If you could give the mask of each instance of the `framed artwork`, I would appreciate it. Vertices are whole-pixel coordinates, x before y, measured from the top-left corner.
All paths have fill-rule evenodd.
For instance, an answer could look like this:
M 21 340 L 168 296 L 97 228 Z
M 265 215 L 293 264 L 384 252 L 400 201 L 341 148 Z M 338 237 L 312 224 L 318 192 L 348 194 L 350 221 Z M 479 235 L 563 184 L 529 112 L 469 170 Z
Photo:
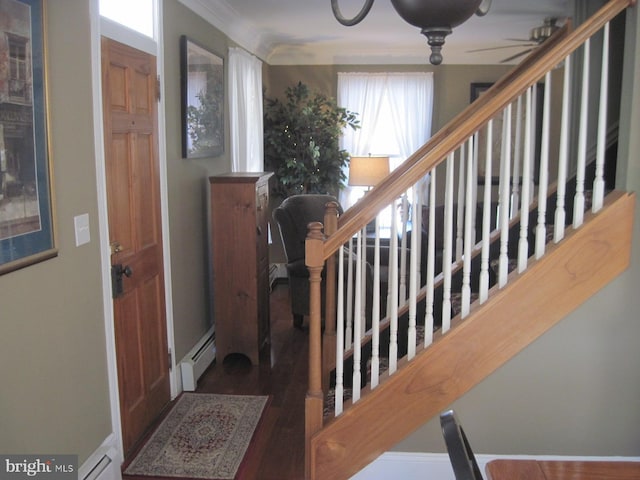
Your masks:
M 181 36 L 181 87 L 182 109 L 182 154 L 184 158 L 191 158 L 212 157 L 220 155 L 224 152 L 224 69 L 223 58 L 217 55 L 185 36 Z
M 492 83 L 479 82 L 475 82 L 470 84 L 470 101 L 471 103 L 487 90 L 494 84 Z
M 58 255 L 55 247 L 51 176 L 51 165 L 48 144 L 47 121 L 46 49 L 43 32 L 44 0 L 0 0 L 0 16 L 3 20 L 0 24 L 0 275 Z
M 540 144 L 544 88 L 544 84 L 537 84 L 533 94 L 534 116 L 533 154 L 534 176 L 534 182 L 538 181 Z M 493 118 L 493 122 L 491 172 L 492 184 L 496 186 L 499 182 L 500 170 L 500 160 L 502 153 L 503 113 L 502 112 Z M 478 149 L 480 161 L 478 163 L 478 182 L 484 184 L 485 170 L 484 152 L 486 152 L 487 133 L 485 127 L 478 132 Z M 511 123 L 511 160 L 514 161 L 517 129 L 517 114 L 516 101 L 512 104 Z M 493 83 L 477 82 L 470 85 L 470 101 L 472 102 L 479 97 L 491 87 Z M 523 100 L 522 105 L 520 123 L 524 130 L 526 112 Z M 524 132 L 522 136 L 520 144 L 524 146 Z

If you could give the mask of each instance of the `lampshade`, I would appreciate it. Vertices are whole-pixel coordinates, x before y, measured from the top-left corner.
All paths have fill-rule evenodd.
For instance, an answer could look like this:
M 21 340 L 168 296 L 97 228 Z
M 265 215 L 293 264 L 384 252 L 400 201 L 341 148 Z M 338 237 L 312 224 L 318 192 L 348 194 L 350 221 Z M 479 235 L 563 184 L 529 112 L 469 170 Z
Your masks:
M 370 187 L 375 185 L 389 174 L 389 157 L 385 156 L 353 156 L 350 158 L 349 171 L 349 177 L 348 184 L 351 186 L 365 186 Z

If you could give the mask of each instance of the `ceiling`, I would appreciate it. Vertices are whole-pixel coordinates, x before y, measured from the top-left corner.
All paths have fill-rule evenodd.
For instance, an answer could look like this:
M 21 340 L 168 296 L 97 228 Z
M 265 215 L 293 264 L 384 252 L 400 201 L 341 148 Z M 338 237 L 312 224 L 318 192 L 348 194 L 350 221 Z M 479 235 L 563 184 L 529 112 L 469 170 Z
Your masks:
M 368 64 L 427 64 L 430 51 L 426 39 L 417 28 L 405 23 L 394 10 L 389 0 L 377 0 L 368 15 L 358 26 L 346 27 L 338 23 L 333 16 L 329 0 L 179 0 L 207 20 L 237 43 L 271 65 Z M 541 25 L 545 17 L 558 17 L 563 19 L 568 16 L 573 0 L 493 0 L 490 12 L 484 17 L 474 17 L 458 27 L 447 38 L 443 48 L 444 64 L 496 64 L 505 58 L 521 51 L 523 47 L 502 49 L 468 54 L 468 50 L 519 44 L 508 38 L 528 39 L 531 28 Z M 339 5 L 344 16 L 353 17 L 364 4 L 364 0 L 340 0 Z

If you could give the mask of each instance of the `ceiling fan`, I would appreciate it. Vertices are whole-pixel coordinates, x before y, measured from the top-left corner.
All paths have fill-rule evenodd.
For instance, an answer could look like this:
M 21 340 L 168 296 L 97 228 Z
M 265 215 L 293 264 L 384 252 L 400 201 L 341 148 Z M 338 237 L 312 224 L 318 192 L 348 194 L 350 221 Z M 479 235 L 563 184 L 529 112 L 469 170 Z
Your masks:
M 521 48 L 530 47 L 525 50 L 501 60 L 500 63 L 506 63 L 525 55 L 532 51 L 538 46 L 544 42 L 560 28 L 557 24 L 559 18 L 553 17 L 547 17 L 544 20 L 542 25 L 532 28 L 528 39 L 524 39 L 510 38 L 505 40 L 517 42 L 526 42 L 518 44 L 470 50 L 467 53 L 514 48 Z

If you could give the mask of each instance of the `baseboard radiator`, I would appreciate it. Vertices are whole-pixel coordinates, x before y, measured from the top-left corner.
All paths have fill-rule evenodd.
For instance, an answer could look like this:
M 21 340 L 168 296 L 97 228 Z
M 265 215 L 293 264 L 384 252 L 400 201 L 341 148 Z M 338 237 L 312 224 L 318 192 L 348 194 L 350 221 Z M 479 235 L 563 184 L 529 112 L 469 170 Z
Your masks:
M 215 346 L 215 331 L 213 326 L 183 359 L 180 364 L 182 379 L 183 391 L 195 391 L 198 380 L 215 358 L 216 351 Z
M 282 263 L 274 263 L 270 265 L 269 272 L 269 281 L 270 289 L 272 290 L 276 282 L 281 279 L 288 279 L 288 274 L 286 268 L 286 264 Z
M 116 460 L 119 458 L 115 447 L 108 447 L 103 445 L 93 453 L 80 468 L 78 472 L 78 480 L 121 480 L 120 461 Z

